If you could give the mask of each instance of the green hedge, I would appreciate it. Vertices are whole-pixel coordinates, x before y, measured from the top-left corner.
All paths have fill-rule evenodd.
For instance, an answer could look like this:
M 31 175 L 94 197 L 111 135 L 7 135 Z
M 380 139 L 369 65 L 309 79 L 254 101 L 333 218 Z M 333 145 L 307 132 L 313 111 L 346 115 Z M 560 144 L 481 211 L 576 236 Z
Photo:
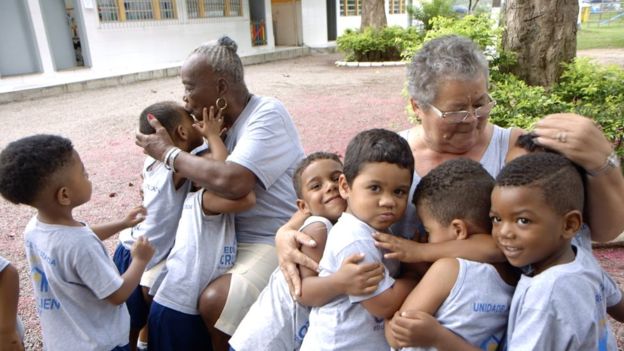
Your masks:
M 418 42 L 422 42 L 422 36 L 417 29 L 412 27 L 406 29 L 396 26 L 379 29 L 367 28 L 363 31 L 347 29 L 344 34 L 337 38 L 336 44 L 339 51 L 345 53 L 345 60 L 350 61 L 370 62 L 383 61 L 400 61 L 402 53 L 408 45 L 413 45 Z

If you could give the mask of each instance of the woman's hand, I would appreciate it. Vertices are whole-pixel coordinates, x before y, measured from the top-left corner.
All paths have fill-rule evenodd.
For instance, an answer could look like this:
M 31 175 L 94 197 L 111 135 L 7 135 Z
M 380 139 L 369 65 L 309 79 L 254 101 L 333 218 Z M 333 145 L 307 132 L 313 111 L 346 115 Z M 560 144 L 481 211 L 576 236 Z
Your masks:
M 137 130 L 135 134 L 135 144 L 144 149 L 144 153 L 158 160 L 163 161 L 167 150 L 172 146 L 174 146 L 173 142 L 167 131 L 153 115 L 148 114 L 147 118 L 150 125 L 155 129 L 155 133 L 146 135 Z
M 291 294 L 296 297 L 301 296 L 301 277 L 298 269 L 298 265 L 304 266 L 314 271 L 318 271 L 319 268 L 317 262 L 305 255 L 300 250 L 300 246 L 305 245 L 311 247 L 315 247 L 316 243 L 311 237 L 294 229 L 300 227 L 309 215 L 297 211 L 289 221 L 278 230 L 275 237 L 276 249 L 278 256 L 279 266 L 288 284 Z
M 396 259 L 402 262 L 416 263 L 424 261 L 423 257 L 419 254 L 423 245 L 415 241 L 406 239 L 389 234 L 378 232 L 373 234 L 375 241 L 375 246 L 390 252 L 384 254 L 384 258 L 389 259 Z
M 541 145 L 554 150 L 562 154 L 588 171 L 593 171 L 598 169 L 603 166 L 608 156 L 612 150 L 612 146 L 594 121 L 590 119 L 576 114 L 568 113 L 561 113 L 549 115 L 537 122 L 533 132 L 537 135 L 535 142 Z

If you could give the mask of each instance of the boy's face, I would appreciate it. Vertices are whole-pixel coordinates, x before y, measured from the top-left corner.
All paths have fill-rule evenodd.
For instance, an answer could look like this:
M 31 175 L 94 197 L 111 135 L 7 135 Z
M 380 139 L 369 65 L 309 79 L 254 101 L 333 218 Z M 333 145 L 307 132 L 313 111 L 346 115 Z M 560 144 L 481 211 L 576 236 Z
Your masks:
M 340 195 L 338 188 L 338 180 L 343 171 L 342 165 L 334 160 L 328 159 L 321 159 L 313 162 L 306 167 L 301 174 L 301 191 L 303 199 L 298 200 L 299 207 L 313 215 L 325 217 L 334 223 L 346 209 L 346 202 Z
M 73 208 L 89 201 L 92 193 L 92 185 L 87 172 L 77 152 L 74 149 L 71 163 L 64 175 L 65 180 L 62 182 L 67 185 L 63 185 L 69 190 L 69 194 Z
M 444 242 L 457 239 L 456 233 L 453 229 L 452 225 L 445 226 L 432 216 L 431 212 L 426 205 L 418 205 L 417 210 L 418 216 L 422 223 L 425 230 L 426 239 L 428 243 L 435 243 Z
M 565 216 L 556 213 L 545 201 L 543 191 L 537 187 L 530 187 L 514 186 L 502 187 L 496 186 L 493 191 L 490 215 L 492 220 L 492 234 L 498 246 L 503 252 L 510 264 L 516 267 L 523 267 L 531 264 L 536 275 L 555 265 L 562 263 L 561 259 L 566 251 L 570 249 L 569 238 L 574 234 L 575 230 L 570 234 L 571 229 L 566 222 Z
M 191 115 L 186 111 L 180 107 L 179 112 L 181 115 L 181 124 L 187 134 L 188 150 L 183 150 L 189 152 L 198 147 L 202 145 L 204 141 L 203 137 L 200 131 L 193 127 L 195 121 Z M 201 114 L 198 118 L 202 118 Z M 181 145 L 177 145 L 178 147 Z
M 407 203 L 412 178 L 409 170 L 401 168 L 394 164 L 382 162 L 373 162 L 364 164 L 350 186 L 348 184 L 343 174 L 340 179 L 340 193 L 347 200 L 348 206 L 347 211 L 377 230 L 384 231 L 403 216 Z

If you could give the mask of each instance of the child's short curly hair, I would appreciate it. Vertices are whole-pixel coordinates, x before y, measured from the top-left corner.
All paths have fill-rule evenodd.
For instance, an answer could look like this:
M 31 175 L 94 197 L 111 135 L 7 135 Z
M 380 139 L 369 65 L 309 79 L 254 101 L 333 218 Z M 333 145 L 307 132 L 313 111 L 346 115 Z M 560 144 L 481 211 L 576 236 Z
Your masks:
M 414 193 L 413 202 L 416 207 L 424 206 L 437 222 L 445 226 L 449 225 L 455 219 L 462 219 L 488 233 L 491 231 L 491 222 L 489 218 L 491 192 L 494 186 L 494 179 L 483 167 L 480 163 L 466 158 L 459 158 L 444 162 L 425 175 L 418 184 Z
M 139 117 L 139 131 L 143 134 L 151 134 L 155 133 L 155 129 L 150 125 L 147 118 L 149 114 L 153 115 L 167 131 L 170 136 L 173 136 L 177 127 L 182 121 L 183 116 L 182 114 L 184 110 L 182 106 L 173 101 L 164 101 L 155 103 L 145 108 L 141 113 Z
M 54 174 L 71 162 L 74 148 L 70 140 L 60 136 L 40 134 L 23 138 L 10 143 L 0 154 L 0 194 L 9 201 L 16 204 L 25 204 L 32 205 L 43 188 Z
M 320 160 L 332 160 L 342 165 L 342 163 L 338 155 L 334 153 L 325 152 L 319 151 L 320 152 L 315 152 L 309 155 L 300 162 L 295 171 L 293 175 L 293 185 L 298 199 L 303 199 L 303 184 L 301 184 L 301 176 L 305 169 L 309 166 L 315 161 Z
M 518 157 L 506 165 L 497 176 L 495 186 L 500 187 L 533 187 L 540 188 L 547 204 L 559 214 L 564 214 L 572 210 L 583 211 L 584 199 L 583 170 L 562 155 L 548 152 L 537 152 Z

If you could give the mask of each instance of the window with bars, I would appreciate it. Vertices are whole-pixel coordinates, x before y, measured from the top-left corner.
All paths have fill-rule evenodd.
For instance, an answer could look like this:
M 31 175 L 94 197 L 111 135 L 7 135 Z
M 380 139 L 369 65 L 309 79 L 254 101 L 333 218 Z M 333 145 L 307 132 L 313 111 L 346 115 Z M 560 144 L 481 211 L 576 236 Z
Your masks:
M 243 15 L 242 10 L 242 0 L 187 0 L 187 11 L 189 18 L 225 17 L 238 17 Z
M 176 5 L 175 0 L 97 0 L 98 15 L 101 22 L 118 22 L 133 21 L 177 19 Z
M 340 15 L 343 16 L 357 16 L 361 15 L 361 0 L 340 0 Z
M 401 14 L 406 13 L 405 2 L 405 0 L 389 0 L 389 14 Z

